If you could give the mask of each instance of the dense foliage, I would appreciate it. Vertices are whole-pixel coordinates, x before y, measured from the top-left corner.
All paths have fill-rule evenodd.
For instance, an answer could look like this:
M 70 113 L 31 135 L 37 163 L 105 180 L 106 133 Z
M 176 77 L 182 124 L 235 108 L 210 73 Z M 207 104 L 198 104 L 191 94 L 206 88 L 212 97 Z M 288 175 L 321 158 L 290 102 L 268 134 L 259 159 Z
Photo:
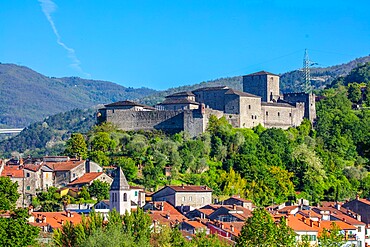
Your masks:
M 9 214 L 9 217 L 0 217 L 0 246 L 14 246 L 18 247 L 29 246 L 33 245 L 37 243 L 36 238 L 39 232 L 39 228 L 29 225 L 28 222 L 29 215 L 26 209 L 15 209 L 15 204 L 20 195 L 17 192 L 18 184 L 11 182 L 10 178 L 6 177 L 0 177 L 0 211 L 5 214 Z

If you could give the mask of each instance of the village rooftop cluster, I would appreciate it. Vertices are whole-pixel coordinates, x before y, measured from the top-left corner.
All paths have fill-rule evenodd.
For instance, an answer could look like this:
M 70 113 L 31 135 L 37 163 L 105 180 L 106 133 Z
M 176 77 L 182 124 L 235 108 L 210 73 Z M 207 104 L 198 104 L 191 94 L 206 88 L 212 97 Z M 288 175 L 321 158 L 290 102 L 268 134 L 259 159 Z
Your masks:
M 122 214 L 141 208 L 151 216 L 153 232 L 164 226 L 179 227 L 182 233 L 190 239 L 197 233 L 216 234 L 226 241 L 233 243 L 240 233 L 242 227 L 247 219 L 252 216 L 252 212 L 256 207 L 252 202 L 236 195 L 222 201 L 215 200 L 209 187 L 192 185 L 166 186 L 155 192 L 144 191 L 144 188 L 129 185 L 121 168 L 116 168 L 112 172 L 106 171 L 96 163 L 86 160 L 76 160 L 64 156 L 46 157 L 41 159 L 1 160 L 0 176 L 5 176 L 18 183 L 18 192 L 22 195 L 16 204 L 20 207 L 29 207 L 29 224 L 40 227 L 46 240 L 50 239 L 51 234 L 54 230 L 59 228 L 68 221 L 74 224 L 81 222 L 83 213 L 85 216 L 93 210 L 106 215 L 111 211 L 115 210 Z M 325 228 L 330 230 L 334 222 L 344 236 L 346 245 L 367 246 L 370 242 L 370 200 L 357 198 L 344 203 L 334 202 L 323 202 L 317 206 L 310 206 L 308 201 L 303 199 L 287 202 L 280 205 L 272 205 L 266 208 L 276 222 L 280 222 L 284 216 L 288 226 L 294 230 L 297 240 L 301 240 L 304 236 L 312 246 L 318 243 L 318 238 Z M 63 212 L 37 212 L 30 205 L 30 201 L 37 192 L 45 191 L 51 186 L 59 188 L 58 193 L 76 196 L 83 186 L 91 184 L 96 179 L 110 184 L 110 199 L 100 201 L 94 204 L 68 204 Z M 7 213 L 3 212 L 0 217 L 10 217 Z

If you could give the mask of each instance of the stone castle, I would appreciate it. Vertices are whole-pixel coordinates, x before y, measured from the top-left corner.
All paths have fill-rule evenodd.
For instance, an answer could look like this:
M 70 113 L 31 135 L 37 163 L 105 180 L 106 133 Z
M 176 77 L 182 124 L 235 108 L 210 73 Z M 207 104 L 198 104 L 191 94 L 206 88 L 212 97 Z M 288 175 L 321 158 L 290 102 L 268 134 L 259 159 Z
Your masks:
M 189 132 L 191 136 L 195 136 L 205 131 L 209 120 L 209 116 L 214 115 L 219 118 L 224 116 L 233 127 L 240 128 L 251 128 L 260 124 L 268 129 L 273 127 L 286 129 L 292 127 L 300 125 L 304 118 L 308 118 L 313 123 L 316 117 L 315 100 L 315 94 L 299 93 L 289 93 L 281 95 L 279 87 L 279 76 L 265 71 L 259 72 L 243 76 L 243 92 L 225 86 L 209 87 L 202 88 L 189 92 L 183 92 L 177 93 L 167 96 L 163 102 L 153 107 L 129 101 L 121 101 L 105 105 L 106 106 L 98 111 L 98 122 L 111 122 L 123 130 L 129 131 L 142 130 L 151 130 L 155 129 L 173 133 L 184 131 Z

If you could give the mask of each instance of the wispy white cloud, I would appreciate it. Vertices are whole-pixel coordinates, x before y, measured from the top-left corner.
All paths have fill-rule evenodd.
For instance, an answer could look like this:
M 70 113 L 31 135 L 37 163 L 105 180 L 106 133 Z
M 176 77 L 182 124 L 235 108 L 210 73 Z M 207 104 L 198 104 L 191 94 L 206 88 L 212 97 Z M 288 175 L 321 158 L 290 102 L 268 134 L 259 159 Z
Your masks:
M 75 51 L 74 49 L 69 47 L 63 42 L 54 22 L 51 16 L 52 13 L 56 10 L 57 6 L 53 1 L 49 0 L 38 0 L 41 5 L 42 11 L 46 17 L 51 26 L 54 33 L 57 39 L 57 43 L 64 48 L 67 52 L 68 56 L 71 61 L 71 62 L 70 66 L 77 71 L 82 74 L 88 77 L 92 76 L 90 74 L 85 72 L 81 67 L 81 63 L 77 56 Z

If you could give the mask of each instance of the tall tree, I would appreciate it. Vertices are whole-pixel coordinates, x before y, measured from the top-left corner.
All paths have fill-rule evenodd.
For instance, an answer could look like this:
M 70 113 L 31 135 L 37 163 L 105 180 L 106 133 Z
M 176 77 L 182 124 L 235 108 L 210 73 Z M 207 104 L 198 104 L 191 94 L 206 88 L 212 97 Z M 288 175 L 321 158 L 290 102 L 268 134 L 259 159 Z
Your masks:
M 82 134 L 80 133 L 75 133 L 73 134 L 72 134 L 70 139 L 67 141 L 66 146 L 65 154 L 71 157 L 86 159 L 87 157 L 87 145 L 85 140 Z
M 9 210 L 14 208 L 17 200 L 18 199 L 20 195 L 17 191 L 18 185 L 17 183 L 13 183 L 8 177 L 0 177 L 0 210 Z
M 276 247 L 280 246 L 291 247 L 295 246 L 295 234 L 293 230 L 287 226 L 284 220 L 278 224 L 276 224 L 269 213 L 263 208 L 258 208 L 253 211 L 253 217 L 248 218 L 244 226 L 243 226 L 239 236 L 236 241 L 236 247 Z

